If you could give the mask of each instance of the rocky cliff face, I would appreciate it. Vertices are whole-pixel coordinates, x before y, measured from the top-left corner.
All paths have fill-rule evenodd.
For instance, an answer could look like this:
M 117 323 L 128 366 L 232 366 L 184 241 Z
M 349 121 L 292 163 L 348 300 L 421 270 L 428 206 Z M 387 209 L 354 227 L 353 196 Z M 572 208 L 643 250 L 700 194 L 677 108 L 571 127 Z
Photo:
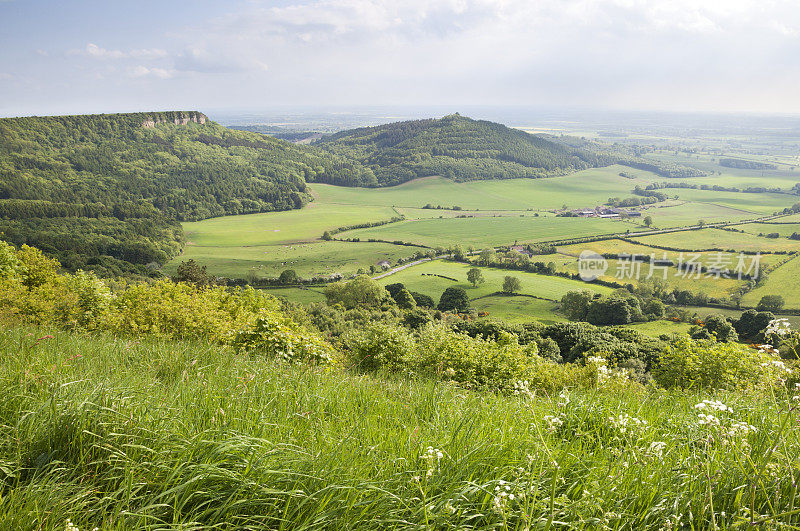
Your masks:
M 175 125 L 186 125 L 190 122 L 200 124 L 205 124 L 208 120 L 207 116 L 200 112 L 196 111 L 173 111 L 171 112 L 163 112 L 148 114 L 142 122 L 142 126 L 146 128 L 153 128 L 158 124 L 167 123 L 171 123 Z

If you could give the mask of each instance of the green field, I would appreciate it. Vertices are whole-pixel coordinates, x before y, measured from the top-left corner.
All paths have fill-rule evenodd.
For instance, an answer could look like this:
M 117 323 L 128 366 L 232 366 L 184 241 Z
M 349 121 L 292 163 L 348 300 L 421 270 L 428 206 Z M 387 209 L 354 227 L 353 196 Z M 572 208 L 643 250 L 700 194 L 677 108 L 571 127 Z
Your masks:
M 800 250 L 800 242 L 784 239 L 773 239 L 761 237 L 751 234 L 709 228 L 705 229 L 661 234 L 631 238 L 645 245 L 655 245 L 688 250 L 717 249 L 753 252 L 794 252 Z
M 758 216 L 753 213 L 711 203 L 686 202 L 672 206 L 651 205 L 642 209 L 642 217 L 649 216 L 653 219 L 653 226 L 659 228 L 669 228 L 696 225 L 700 219 L 710 223 L 751 219 Z M 674 190 L 667 190 L 668 194 Z
M 577 258 L 582 251 L 589 250 L 602 254 L 636 254 L 644 256 L 653 256 L 657 259 L 668 259 L 678 263 L 681 259 L 681 251 L 668 251 L 617 239 L 604 240 L 558 247 L 558 252 Z M 683 260 L 693 259 L 707 267 L 721 259 L 725 259 L 725 252 L 721 258 L 719 252 L 712 251 L 687 253 L 685 250 Z M 762 254 L 759 259 L 760 264 L 768 266 L 785 259 L 786 255 Z M 738 260 L 738 254 L 733 259 L 733 268 Z M 675 234 L 689 234 L 689 231 Z M 749 262 L 749 257 L 745 260 Z
M 734 226 L 734 228 L 739 229 L 751 234 L 762 235 L 777 233 L 783 238 L 787 238 L 795 233 L 800 233 L 800 223 L 795 223 L 795 224 L 783 222 L 784 223 L 752 223 Z
M 246 278 L 253 273 L 260 277 L 274 277 L 286 269 L 293 269 L 302 277 L 326 276 L 336 273 L 349 274 L 361 269 L 368 270 L 370 266 L 386 260 L 393 264 L 400 258 L 407 258 L 422 248 L 381 243 L 349 243 L 334 241 L 320 241 L 311 243 L 291 243 L 282 245 L 229 247 L 199 246 L 187 246 L 183 254 L 168 264 L 164 269 L 169 273 L 173 272 L 179 263 L 184 260 L 193 259 L 202 264 L 207 265 L 209 273 L 230 278 Z
M 273 245 L 318 240 L 326 230 L 359 223 L 387 220 L 397 215 L 391 207 L 320 204 L 312 203 L 303 209 L 269 213 L 222 217 L 183 224 L 187 240 L 196 246 L 223 247 L 238 247 L 258 245 Z
M 486 281 L 475 288 L 466 281 L 466 273 L 473 265 L 441 260 L 436 260 L 418 265 L 380 279 L 383 285 L 401 282 L 411 291 L 416 291 L 432 296 L 437 303 L 441 294 L 447 287 L 456 286 L 465 288 L 470 298 L 474 299 L 500 291 L 505 275 L 514 276 L 520 279 L 522 286 L 520 293 L 526 295 L 532 295 L 558 301 L 568 291 L 578 289 L 586 289 L 605 294 L 611 293 L 612 289 L 606 287 L 574 280 L 553 276 L 491 268 L 480 268 Z M 457 279 L 457 282 L 433 276 L 424 275 L 437 274 Z
M 743 299 L 743 304 L 750 306 L 755 306 L 764 295 L 780 295 L 786 300 L 786 308 L 800 309 L 800 255 L 796 257 L 772 271 L 763 285 L 747 293 Z
M 427 219 L 406 221 L 365 229 L 360 229 L 341 233 L 338 238 L 378 239 L 388 241 L 398 240 L 431 247 L 447 247 L 456 243 L 477 248 L 512 244 L 516 242 L 525 243 L 548 241 L 594 235 L 622 233 L 636 227 L 629 223 L 605 219 L 545 216 L 535 217 L 530 213 L 525 216 Z
M 167 273 L 173 273 L 181 261 L 192 259 L 206 266 L 211 274 L 233 278 L 246 278 L 252 275 L 259 277 L 274 277 L 286 269 L 293 269 L 303 277 L 326 276 L 335 273 L 349 274 L 386 260 L 393 264 L 399 259 L 413 255 L 420 248 L 377 243 L 348 244 L 340 242 L 319 240 L 325 231 L 352 224 L 385 220 L 397 215 L 391 207 L 361 207 L 350 205 L 312 204 L 301 210 L 224 217 L 183 224 L 188 241 L 183 254 L 164 266 Z
M 537 320 L 546 324 L 567 321 L 566 316 L 556 312 L 558 304 L 553 302 L 522 296 L 493 295 L 474 300 L 470 305 L 479 311 L 488 313 L 486 319 L 500 319 L 507 322 L 516 323 L 530 322 L 532 320 Z
M 645 186 L 658 178 L 654 174 L 621 166 L 611 166 L 581 171 L 567 176 L 542 179 L 520 179 L 476 181 L 459 183 L 440 177 L 422 178 L 393 187 L 376 189 L 358 188 L 344 188 L 330 185 L 316 184 L 311 185 L 312 192 L 321 203 L 351 204 L 421 208 L 428 203 L 445 206 L 457 205 L 466 210 L 524 210 L 533 209 L 542 210 L 559 209 L 564 205 L 575 208 L 595 206 L 603 203 L 611 196 L 631 196 L 631 190 L 637 185 Z M 633 179 L 619 177 L 621 171 L 638 177 Z
M 322 287 L 304 288 L 289 287 L 287 288 L 265 288 L 261 290 L 276 297 L 282 297 L 292 302 L 306 304 L 324 302 L 326 299 L 324 295 Z

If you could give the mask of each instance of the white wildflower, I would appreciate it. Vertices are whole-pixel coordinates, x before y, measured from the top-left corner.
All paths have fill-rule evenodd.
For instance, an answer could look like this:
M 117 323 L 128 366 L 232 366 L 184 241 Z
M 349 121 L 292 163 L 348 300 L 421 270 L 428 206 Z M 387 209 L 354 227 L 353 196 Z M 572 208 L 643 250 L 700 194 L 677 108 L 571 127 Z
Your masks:
M 524 395 L 530 397 L 534 396 L 529 387 L 529 383 L 526 379 L 522 381 L 517 381 L 513 383 L 512 391 L 514 395 Z
M 438 471 L 440 467 L 440 462 L 444 455 L 442 451 L 429 446 L 423 454 L 421 454 L 420 458 L 427 463 L 428 470 L 425 476 L 429 478 L 433 476 L 434 472 Z
M 660 441 L 652 441 L 647 450 L 647 455 L 651 457 L 657 458 L 661 458 L 664 450 L 666 446 L 666 442 Z
M 781 336 L 788 335 L 791 331 L 791 327 L 788 318 L 781 318 L 770 321 L 767 327 L 764 332 L 766 336 L 767 335 L 775 334 Z
M 559 400 L 558 405 L 560 407 L 564 407 L 570 403 L 570 399 L 569 395 L 566 390 L 562 390 L 559 396 Z
M 710 414 L 698 413 L 698 425 L 702 426 L 717 427 L 721 425 L 720 420 L 714 415 Z
M 549 415 L 544 417 L 544 420 L 547 425 L 546 429 L 548 433 L 554 433 L 564 424 L 563 419 L 557 416 L 551 416 Z
M 698 410 L 709 410 L 714 411 L 729 412 L 733 410 L 730 407 L 719 401 L 713 400 L 704 400 L 693 407 Z
M 609 420 L 614 427 L 619 430 L 622 435 L 627 435 L 636 433 L 644 429 L 647 425 L 646 421 L 631 416 L 625 413 L 615 417 L 610 417 Z

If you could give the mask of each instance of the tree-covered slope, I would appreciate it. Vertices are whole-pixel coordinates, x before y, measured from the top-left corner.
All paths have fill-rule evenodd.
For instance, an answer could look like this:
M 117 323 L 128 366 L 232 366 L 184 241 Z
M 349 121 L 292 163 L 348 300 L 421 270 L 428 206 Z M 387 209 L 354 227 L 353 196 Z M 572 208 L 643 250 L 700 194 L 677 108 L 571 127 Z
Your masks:
M 409 121 L 344 131 L 325 138 L 315 145 L 331 153 L 353 158 L 372 170 L 381 185 L 393 185 L 423 176 L 438 175 L 461 181 L 481 179 L 495 179 L 529 177 L 544 177 L 613 163 L 613 157 L 561 144 L 489 121 L 478 121 L 455 114 L 436 119 Z
M 6 241 L 34 245 L 59 258 L 69 269 L 84 268 L 114 273 L 144 270 L 130 265 L 164 261 L 179 250 L 182 233 L 178 222 L 217 216 L 299 208 L 308 201 L 306 180 L 349 185 L 369 180 L 370 172 L 337 156 L 252 133 L 230 130 L 212 122 L 199 111 L 0 119 L 0 232 Z

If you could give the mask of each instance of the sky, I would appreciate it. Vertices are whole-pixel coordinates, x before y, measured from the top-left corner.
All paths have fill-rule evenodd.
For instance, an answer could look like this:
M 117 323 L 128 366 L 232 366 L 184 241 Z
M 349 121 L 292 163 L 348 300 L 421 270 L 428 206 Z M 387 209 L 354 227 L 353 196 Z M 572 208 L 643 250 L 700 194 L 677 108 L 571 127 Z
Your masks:
M 181 109 L 247 111 L 289 105 L 328 108 L 365 105 L 476 105 L 561 106 L 598 109 L 781 113 L 800 113 L 800 0 L 232 0 L 88 1 L 0 0 L 0 116 Z

